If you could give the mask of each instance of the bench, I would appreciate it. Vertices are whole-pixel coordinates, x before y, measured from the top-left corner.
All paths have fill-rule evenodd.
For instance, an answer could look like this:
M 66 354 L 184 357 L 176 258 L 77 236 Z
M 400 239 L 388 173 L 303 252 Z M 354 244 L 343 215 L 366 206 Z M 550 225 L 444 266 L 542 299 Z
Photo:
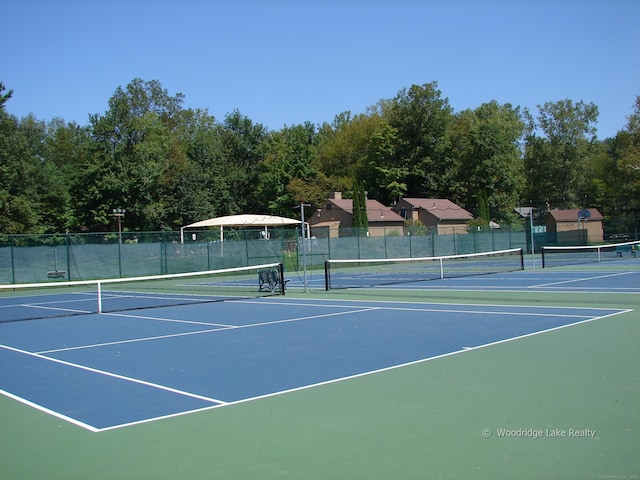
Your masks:
M 630 252 L 632 257 L 635 258 L 636 256 L 638 246 L 634 245 L 621 245 L 617 247 L 616 248 L 616 255 L 617 257 L 621 257 L 623 256 L 623 252 Z
M 47 277 L 50 278 L 65 278 L 66 276 L 66 271 L 61 271 L 55 270 L 57 271 L 48 271 L 47 273 Z
M 271 269 L 273 270 L 259 270 L 258 273 L 259 287 L 259 291 L 262 291 L 267 288 L 272 292 L 273 292 L 280 283 L 281 279 L 278 270 Z M 289 280 L 285 280 L 283 287 L 284 288 Z

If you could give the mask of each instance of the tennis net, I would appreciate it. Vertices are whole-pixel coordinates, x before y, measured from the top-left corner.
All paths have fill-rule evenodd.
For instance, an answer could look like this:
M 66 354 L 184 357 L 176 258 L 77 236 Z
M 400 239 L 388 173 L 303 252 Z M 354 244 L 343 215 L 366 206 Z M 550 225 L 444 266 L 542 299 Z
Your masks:
M 333 260 L 325 261 L 325 284 L 326 290 L 377 286 L 417 282 L 439 279 L 524 270 L 523 250 L 519 248 L 491 252 L 435 257 L 383 259 Z
M 629 242 L 594 246 L 544 246 L 542 249 L 542 258 L 543 268 L 562 266 L 583 264 L 637 257 L 640 250 L 640 241 Z
M 208 271 L 126 278 L 64 282 L 0 285 L 0 323 L 6 322 L 98 313 L 102 313 L 222 301 L 273 295 L 284 295 L 284 276 L 282 262 L 254 266 L 231 268 Z

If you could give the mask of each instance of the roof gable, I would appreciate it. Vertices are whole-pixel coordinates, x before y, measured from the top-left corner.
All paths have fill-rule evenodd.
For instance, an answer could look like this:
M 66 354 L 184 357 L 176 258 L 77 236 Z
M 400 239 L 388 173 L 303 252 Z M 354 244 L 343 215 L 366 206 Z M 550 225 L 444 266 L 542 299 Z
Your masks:
M 402 198 L 405 202 L 415 209 L 421 209 L 427 211 L 438 219 L 445 220 L 473 220 L 473 215 L 469 212 L 453 202 L 447 199 L 415 198 Z
M 580 213 L 583 209 L 553 209 L 548 212 L 551 217 L 557 222 L 577 222 L 579 217 L 581 218 Z M 593 208 L 585 209 L 589 212 L 590 216 L 583 219 L 590 221 L 599 221 L 603 220 L 603 216 L 597 209 Z
M 383 204 L 376 200 L 367 199 L 366 202 L 367 217 L 369 222 L 385 221 L 386 222 L 404 222 L 404 219 L 390 208 L 383 205 Z M 334 208 L 340 209 L 353 216 L 353 199 L 328 199 L 328 204 L 332 204 Z

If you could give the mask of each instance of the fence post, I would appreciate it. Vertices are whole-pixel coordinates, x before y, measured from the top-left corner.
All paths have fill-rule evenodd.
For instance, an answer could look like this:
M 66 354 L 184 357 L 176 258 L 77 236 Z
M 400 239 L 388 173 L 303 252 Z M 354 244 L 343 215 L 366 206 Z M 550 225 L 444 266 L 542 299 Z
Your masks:
M 250 265 L 249 254 L 249 248 L 248 237 L 247 233 L 249 232 L 242 230 L 245 244 L 245 266 L 249 266 Z
M 167 246 L 167 236 L 166 232 L 163 232 L 162 237 L 160 244 L 160 271 L 164 274 L 168 273 L 168 269 Z M 182 249 L 182 244 L 181 247 Z
M 66 243 L 67 265 L 67 275 L 68 281 L 71 281 L 71 249 L 71 240 L 69 232 L 67 232 L 66 235 L 65 239 Z
M 14 239 L 13 235 L 9 235 L 10 243 L 10 247 L 11 265 L 11 269 L 12 283 L 14 284 L 16 283 L 15 272 L 14 250 Z
M 431 239 L 432 253 L 431 257 L 435 257 L 435 233 L 436 231 L 434 227 L 432 227 Z
M 205 237 L 206 241 L 206 245 L 207 265 L 207 270 L 211 270 L 210 253 L 210 243 L 208 235 Z
M 121 237 L 119 237 L 118 244 L 118 257 L 119 273 L 119 277 L 122 278 L 122 258 L 121 245 L 122 247 Z
M 385 227 L 384 232 L 384 246 L 385 258 L 388 258 L 387 245 L 387 230 Z

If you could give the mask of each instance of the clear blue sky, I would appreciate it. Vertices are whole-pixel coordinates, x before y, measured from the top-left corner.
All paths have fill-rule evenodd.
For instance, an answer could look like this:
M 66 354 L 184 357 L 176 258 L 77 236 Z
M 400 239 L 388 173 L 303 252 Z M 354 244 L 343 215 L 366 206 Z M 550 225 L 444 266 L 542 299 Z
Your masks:
M 435 81 L 456 112 L 493 100 L 535 109 L 536 105 L 567 98 L 595 103 L 599 107 L 598 138 L 603 139 L 624 128 L 640 89 L 640 0 L 480 0 L 476 1 L 380 0 L 250 0 L 223 1 L 115 0 L 3 0 L 2 5 L 0 81 L 15 94 L 6 106 L 9 113 L 21 117 L 31 113 L 43 121 L 57 116 L 86 126 L 89 114 L 106 112 L 108 101 L 118 86 L 126 86 L 132 79 L 158 80 L 170 95 L 185 94 L 184 108 L 205 108 L 220 121 L 235 108 L 255 122 L 277 131 L 287 124 L 331 122 L 340 112 L 362 113 L 380 99 L 393 98 L 402 88 Z

